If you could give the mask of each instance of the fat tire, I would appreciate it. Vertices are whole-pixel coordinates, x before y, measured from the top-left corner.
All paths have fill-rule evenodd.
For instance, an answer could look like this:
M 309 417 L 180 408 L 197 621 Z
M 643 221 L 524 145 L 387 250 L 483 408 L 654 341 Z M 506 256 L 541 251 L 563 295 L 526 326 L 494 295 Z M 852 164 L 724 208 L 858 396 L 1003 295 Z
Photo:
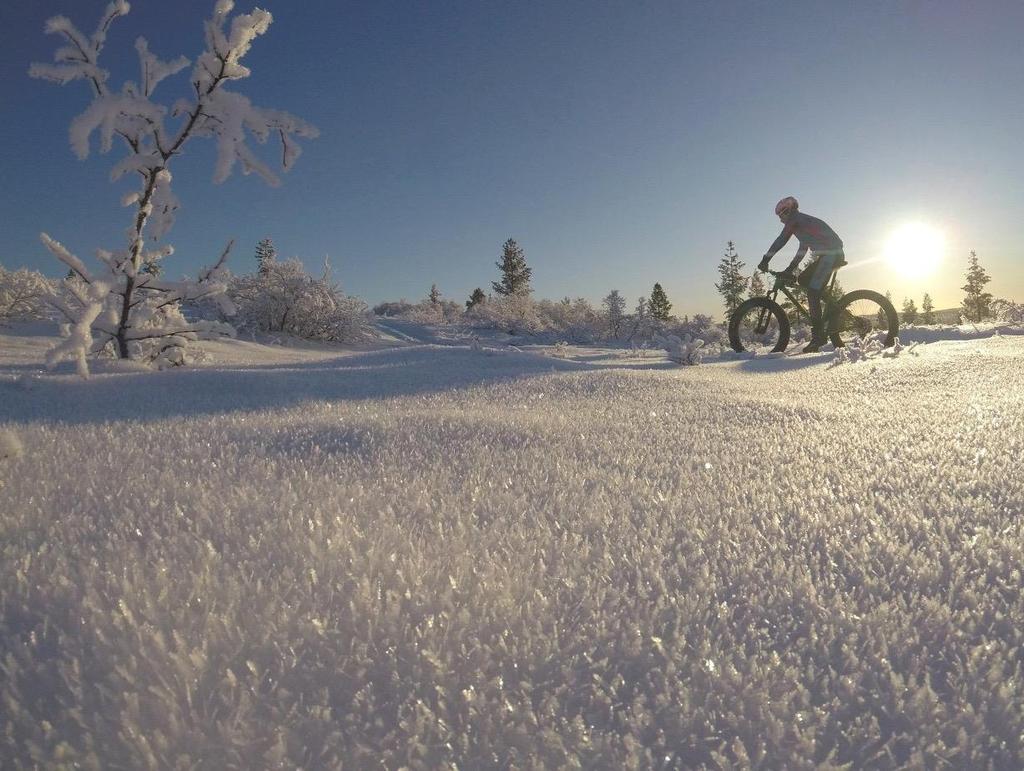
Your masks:
M 831 330 L 837 329 L 837 320 L 844 309 L 853 303 L 862 300 L 868 300 L 874 302 L 886 313 L 887 329 L 881 330 L 887 333 L 883 342 L 884 347 L 890 347 L 894 344 L 899 331 L 899 321 L 897 312 L 891 302 L 881 293 L 871 290 L 855 290 L 843 295 L 833 307 L 829 325 L 830 329 L 830 339 L 835 347 L 843 347 L 845 343 L 839 333 Z
M 779 328 L 779 338 L 772 352 L 778 353 L 784 351 L 788 345 L 790 333 L 790 324 L 787 314 L 779 304 L 765 297 L 753 297 L 740 304 L 730 318 L 728 331 L 730 344 L 734 351 L 741 352 L 745 350 L 740 335 L 740 325 L 744 317 L 754 308 L 767 308 L 774 316 Z

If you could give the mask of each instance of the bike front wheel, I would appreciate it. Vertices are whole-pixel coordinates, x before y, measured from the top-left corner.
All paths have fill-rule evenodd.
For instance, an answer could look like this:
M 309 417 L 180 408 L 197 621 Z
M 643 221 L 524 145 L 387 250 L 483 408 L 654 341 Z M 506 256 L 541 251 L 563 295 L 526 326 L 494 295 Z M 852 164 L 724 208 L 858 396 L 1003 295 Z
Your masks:
M 878 340 L 885 348 L 893 345 L 899 332 L 899 324 L 897 312 L 891 302 L 882 294 L 869 290 L 855 290 L 842 296 L 833 308 L 829 326 L 829 336 L 835 346 L 840 347 L 849 343 L 857 336 L 863 341 Z
M 731 346 L 736 352 L 749 351 L 763 353 L 784 351 L 788 345 L 790 332 L 789 320 L 783 308 L 777 303 L 765 297 L 755 297 L 747 300 L 738 306 L 730 318 L 728 331 Z

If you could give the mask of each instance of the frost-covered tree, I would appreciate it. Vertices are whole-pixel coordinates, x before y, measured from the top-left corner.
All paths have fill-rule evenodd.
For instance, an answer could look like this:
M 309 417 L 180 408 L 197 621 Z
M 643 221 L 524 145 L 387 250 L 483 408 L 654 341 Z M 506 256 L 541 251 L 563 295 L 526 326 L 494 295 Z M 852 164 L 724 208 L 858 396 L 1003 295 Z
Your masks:
M 723 297 L 726 318 L 728 318 L 744 299 L 744 294 L 747 287 L 747 278 L 743 275 L 742 270 L 745 265 L 740 259 L 732 241 L 728 241 L 726 250 L 718 266 L 720 282 L 715 284 L 716 291 Z
M 362 339 L 369 334 L 369 318 L 367 306 L 361 299 L 345 295 L 332 281 L 327 266 L 320 278 L 309 275 L 300 259 L 293 258 L 289 260 L 266 262 L 264 271 L 234 279 L 228 291 L 231 299 L 238 309 L 237 322 L 240 327 L 260 332 L 283 333 L 306 339 L 340 342 L 350 342 Z
M 432 284 L 428 297 L 429 303 L 433 306 L 440 306 L 441 300 L 441 294 L 436 284 Z
M 922 300 L 921 313 L 921 323 L 927 325 L 934 324 L 936 320 L 935 317 L 933 301 L 929 293 L 925 293 Z
M 471 294 L 469 299 L 466 303 L 466 310 L 469 310 L 478 305 L 486 301 L 486 296 L 482 289 L 478 287 Z
M 648 304 L 648 310 L 652 318 L 661 321 L 667 321 L 670 317 L 670 312 L 672 305 L 669 301 L 665 292 L 659 282 L 655 283 Z
M 44 233 L 41 240 L 77 277 L 68 284 L 67 298 L 56 304 L 68 321 L 66 339 L 49 354 L 51 363 L 66 357 L 77 359 L 81 374 L 88 374 L 86 355 L 110 348 L 119 358 L 142 358 L 160 363 L 183 363 L 187 344 L 197 338 L 232 331 L 223 324 L 187 321 L 178 310 L 180 302 L 222 296 L 226 288 L 224 265 L 230 246 L 194 280 L 163 282 L 151 267 L 174 252 L 169 244 L 147 248 L 147 241 L 160 242 L 171 228 L 179 202 L 171 187 L 171 164 L 193 138 L 212 138 L 218 150 L 213 182 L 223 182 L 238 163 L 246 174 L 254 172 L 275 185 L 279 178 L 250 148 L 250 137 L 261 143 L 273 136 L 281 139 L 281 166 L 289 170 L 300 153 L 295 136 L 315 137 L 315 128 L 288 113 L 255 107 L 246 96 L 228 90 L 227 84 L 248 77 L 251 71 L 240 63 L 256 38 L 266 32 L 273 18 L 263 9 L 232 16 L 233 0 L 215 0 L 212 17 L 205 22 L 205 47 L 193 66 L 188 94 L 169 106 L 153 99 L 162 81 L 190 66 L 183 56 L 165 62 L 152 53 L 145 38 L 138 38 L 135 46 L 139 62 L 139 81 L 126 81 L 118 91 L 110 86 L 110 73 L 98 64 L 112 22 L 130 12 L 127 0 L 110 1 L 92 35 L 83 34 L 66 16 L 56 16 L 47 21 L 46 30 L 61 37 L 65 43 L 57 50 L 54 64 L 32 64 L 29 75 L 63 84 L 82 79 L 92 90 L 92 102 L 70 125 L 71 144 L 79 159 L 89 156 L 91 136 L 98 132 L 100 152 L 110 152 L 116 139 L 126 152 L 111 172 L 114 180 L 129 175 L 138 181 L 138 189 L 121 200 L 133 210 L 125 248 L 98 251 L 101 269 L 95 274 L 65 247 Z
M 500 329 L 512 334 L 533 334 L 542 330 L 545 325 L 539 314 L 537 304 L 528 295 L 517 295 L 491 297 L 485 302 L 478 303 L 467 311 L 466 318 L 474 327 Z
M 994 317 L 1000 321 L 1006 322 L 1017 325 L 1024 324 L 1024 304 L 1004 299 L 994 299 L 991 304 L 991 311 Z
M 918 311 L 916 304 L 912 298 L 906 298 L 904 301 L 902 311 L 902 320 L 904 324 L 912 324 L 916 322 L 918 317 Z
M 265 274 L 270 265 L 274 263 L 277 255 L 276 248 L 271 238 L 267 237 L 259 241 L 255 250 L 255 256 L 258 274 Z
M 626 303 L 625 299 L 617 289 L 613 289 L 602 301 L 604 308 L 604 313 L 609 333 L 613 338 L 617 338 L 620 333 L 625 315 Z
M 966 283 L 962 288 L 965 294 L 962 304 L 964 319 L 977 323 L 992 315 L 990 307 L 994 296 L 983 288 L 992 280 L 979 263 L 976 253 L 971 250 L 969 265 L 966 275 Z
M 766 295 L 767 289 L 760 272 L 755 272 L 751 277 L 749 281 L 749 288 L 748 297 L 757 297 Z
M 650 309 L 650 303 L 647 297 L 640 296 L 633 313 L 627 320 L 629 331 L 627 341 L 630 345 L 635 346 L 652 342 L 659 331 L 660 324 L 653 316 Z
M 53 286 L 41 273 L 23 268 L 10 272 L 0 265 L 0 325 L 11 322 L 40 319 L 47 315 L 48 301 L 53 295 Z
M 501 272 L 501 281 L 492 282 L 493 290 L 500 296 L 529 296 L 532 290 L 530 284 L 532 269 L 527 265 L 524 252 L 514 239 L 510 238 L 504 243 L 502 257 L 495 263 Z

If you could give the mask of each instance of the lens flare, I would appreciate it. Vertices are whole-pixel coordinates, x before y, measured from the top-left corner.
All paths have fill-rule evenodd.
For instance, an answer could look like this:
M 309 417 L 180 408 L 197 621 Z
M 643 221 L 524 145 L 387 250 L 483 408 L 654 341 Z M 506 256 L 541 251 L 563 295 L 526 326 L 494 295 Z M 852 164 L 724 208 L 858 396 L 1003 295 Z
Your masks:
M 945 239 L 938 229 L 922 223 L 909 223 L 895 230 L 887 241 L 885 248 L 885 258 L 892 267 L 906 277 L 926 277 L 935 272 L 942 260 L 945 249 Z

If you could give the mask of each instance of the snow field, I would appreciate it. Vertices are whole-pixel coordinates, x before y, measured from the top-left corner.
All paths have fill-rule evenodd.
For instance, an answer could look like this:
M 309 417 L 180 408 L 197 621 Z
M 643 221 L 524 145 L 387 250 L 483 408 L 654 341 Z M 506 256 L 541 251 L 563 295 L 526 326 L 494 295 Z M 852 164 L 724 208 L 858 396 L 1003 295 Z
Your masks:
M 0 754 L 4 766 L 351 767 L 818 767 L 822 765 L 1013 767 L 1021 757 L 1024 726 L 1022 562 L 1024 338 L 919 345 L 915 355 L 828 368 L 829 356 L 749 359 L 678 369 L 658 362 L 593 364 L 570 359 L 429 346 L 249 367 L 222 365 L 184 372 L 99 374 L 87 382 L 46 374 L 24 388 L 25 364 L 0 370 L 0 430 L 16 436 L 23 453 L 0 461 L 0 655 L 4 712 Z

